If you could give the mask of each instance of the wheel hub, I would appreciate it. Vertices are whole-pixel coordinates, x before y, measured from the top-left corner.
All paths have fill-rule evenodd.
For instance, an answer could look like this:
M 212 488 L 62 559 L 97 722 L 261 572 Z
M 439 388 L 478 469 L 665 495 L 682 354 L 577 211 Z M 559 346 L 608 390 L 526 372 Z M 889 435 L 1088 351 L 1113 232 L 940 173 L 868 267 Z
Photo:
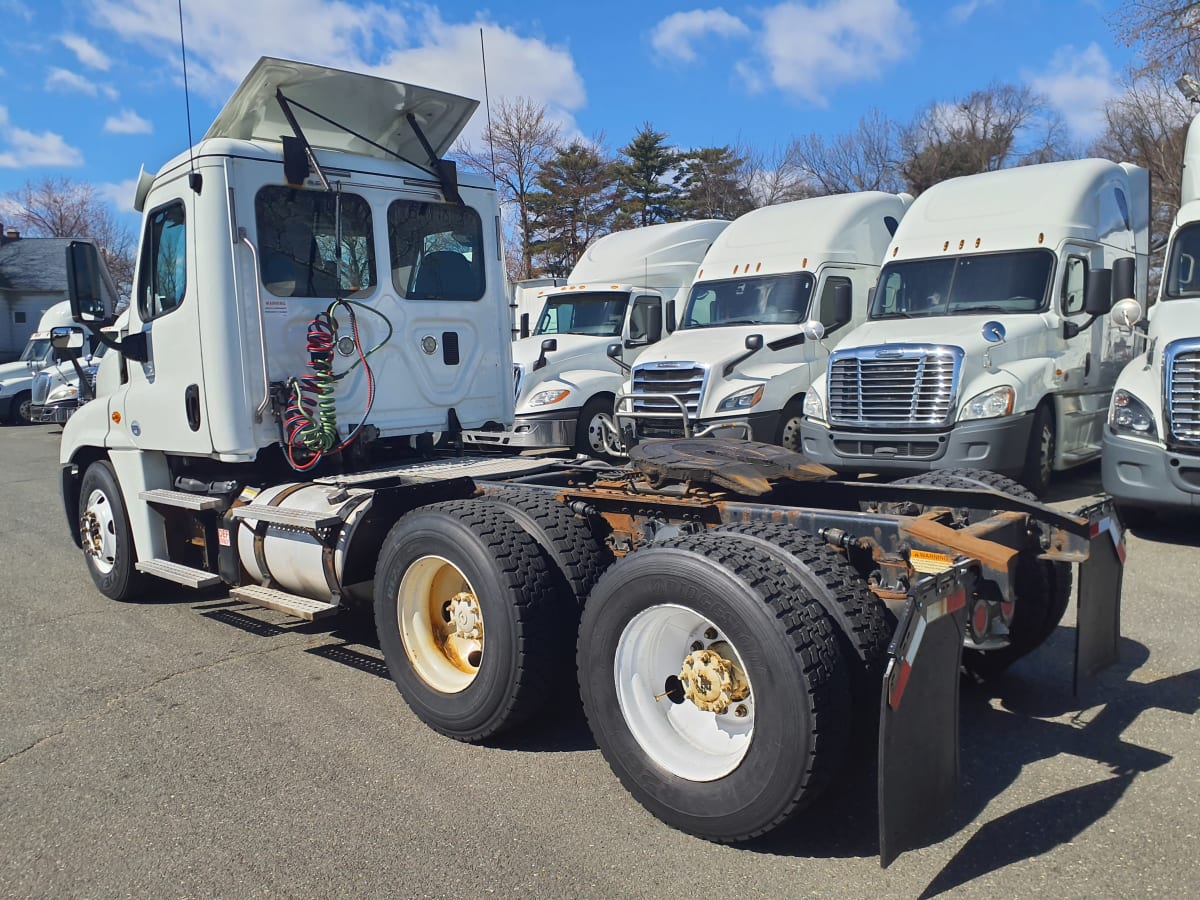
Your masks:
M 684 659 L 679 677 L 684 689 L 685 698 L 693 703 L 700 710 L 721 714 L 726 712 L 731 704 L 746 699 L 749 695 L 749 684 L 743 671 L 732 658 L 733 652 L 727 643 L 718 641 L 706 649 L 692 651 Z
M 477 599 L 473 594 L 464 591 L 457 594 L 449 601 L 447 607 L 447 622 L 454 627 L 454 635 L 460 639 L 477 639 L 482 637 L 482 617 Z
M 478 671 L 482 655 L 484 632 L 482 614 L 477 596 L 468 591 L 461 591 L 447 601 L 443 608 L 443 618 L 446 626 L 441 644 L 444 656 L 454 667 L 465 673 L 472 674 Z

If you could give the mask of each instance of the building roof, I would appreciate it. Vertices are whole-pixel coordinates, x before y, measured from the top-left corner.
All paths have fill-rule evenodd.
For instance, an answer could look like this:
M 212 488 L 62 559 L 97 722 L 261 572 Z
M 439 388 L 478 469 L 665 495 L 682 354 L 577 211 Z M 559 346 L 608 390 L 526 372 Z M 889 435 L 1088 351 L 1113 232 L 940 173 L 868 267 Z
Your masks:
M 72 240 L 67 238 L 21 238 L 0 243 L 0 289 L 31 291 L 52 291 L 63 292 L 67 291 L 66 250 Z

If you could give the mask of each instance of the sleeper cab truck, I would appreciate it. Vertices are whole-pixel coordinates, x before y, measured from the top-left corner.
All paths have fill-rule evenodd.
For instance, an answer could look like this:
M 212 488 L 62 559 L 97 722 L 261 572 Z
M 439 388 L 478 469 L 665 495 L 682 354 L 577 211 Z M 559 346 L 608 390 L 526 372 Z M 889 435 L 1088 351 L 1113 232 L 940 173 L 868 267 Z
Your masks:
M 739 435 L 797 450 L 803 400 L 809 385 L 823 370 L 831 347 L 865 318 L 868 294 L 877 277 L 884 251 L 912 198 L 880 192 L 864 192 L 800 200 L 754 210 L 738 218 L 713 242 L 692 284 L 675 332 L 642 353 L 632 366 L 627 385 L 616 406 L 616 447 L 649 437 Z
M 113 600 L 147 596 L 156 577 L 195 588 L 228 585 L 232 599 L 313 620 L 357 609 L 371 611 L 388 670 L 415 716 L 456 740 L 483 741 L 545 712 L 550 687 L 575 678 L 596 744 L 632 794 L 665 823 L 716 841 L 743 841 L 778 827 L 835 782 L 853 734 L 878 738 L 881 859 L 924 840 L 951 807 L 957 778 L 959 668 L 1000 670 L 1050 635 L 1079 579 L 1077 676 L 1116 658 L 1124 540 L 1105 500 L 1072 516 L 993 489 L 997 485 L 966 474 L 947 488 L 837 482 L 826 469 L 773 445 L 706 439 L 700 455 L 667 440 L 632 448 L 625 469 L 557 459 L 469 455 L 408 446 L 413 437 L 513 421 L 510 342 L 495 187 L 440 160 L 476 104 L 450 94 L 302 63 L 262 58 L 198 145 L 140 181 L 135 204 L 144 213 L 132 303 L 117 331 L 105 270 L 94 246 L 76 242 L 67 253 L 73 319 L 110 347 L 98 366 L 96 395 L 65 423 L 60 454 L 66 520 L 96 587 Z M 82 335 L 64 327 L 51 332 L 55 350 L 80 351 Z
M 1114 326 L 1135 336 L 1137 353 L 1117 377 L 1103 437 L 1102 480 L 1104 490 L 1115 498 L 1129 515 L 1147 518 L 1157 509 L 1200 510 L 1200 116 L 1190 124 L 1185 147 L 1180 208 L 1172 225 L 1158 301 L 1150 309 L 1130 303 L 1118 303 L 1110 313 Z
M 548 286 L 538 292 L 542 303 L 533 333 L 513 342 L 516 417 L 512 428 L 493 427 L 464 434 L 467 444 L 523 449 L 565 447 L 596 457 L 605 455 L 604 434 L 624 377 L 618 361 L 608 356 L 609 344 L 620 342 L 620 359 L 628 365 L 675 328 L 675 322 L 668 314 L 684 297 L 708 248 L 729 223 L 715 219 L 653 225 L 603 236 L 587 248 L 563 286 Z
M 1053 472 L 1097 458 L 1116 374 L 1132 354 L 1132 341 L 1112 329 L 1106 315 L 1115 297 L 1146 297 L 1149 205 L 1149 173 L 1133 165 L 1088 159 L 1022 167 L 951 179 L 932 186 L 915 200 L 889 245 L 867 318 L 831 355 L 828 369 L 807 395 L 801 432 L 804 454 L 844 474 L 871 472 L 893 476 L 972 466 L 1014 477 L 1039 496 L 1045 493 Z
M 50 334 L 54 327 L 68 326 L 72 323 L 70 302 L 64 301 L 53 305 L 43 312 L 37 327 L 17 360 L 0 365 L 0 419 L 22 424 L 33 422 L 33 392 L 35 376 L 53 362 Z

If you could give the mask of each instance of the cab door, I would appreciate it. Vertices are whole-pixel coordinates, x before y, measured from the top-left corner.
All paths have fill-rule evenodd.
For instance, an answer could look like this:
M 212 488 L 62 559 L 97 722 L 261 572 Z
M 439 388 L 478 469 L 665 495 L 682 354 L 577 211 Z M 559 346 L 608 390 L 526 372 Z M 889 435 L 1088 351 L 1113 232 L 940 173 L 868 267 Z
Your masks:
M 628 310 L 624 331 L 624 342 L 625 351 L 622 357 L 626 363 L 632 364 L 645 348 L 658 341 L 665 332 L 664 312 L 662 298 L 656 295 L 637 295 Z M 660 324 L 657 337 L 651 333 L 651 321 L 656 314 Z
M 1060 393 L 1057 405 L 1060 415 L 1058 433 L 1058 451 L 1064 461 L 1069 462 L 1087 458 L 1099 452 L 1111 385 L 1105 390 L 1101 384 L 1101 371 L 1104 352 L 1104 334 L 1103 321 L 1098 320 L 1072 337 L 1066 337 L 1060 330 L 1061 352 L 1055 364 Z M 1068 247 L 1064 256 L 1062 281 L 1056 302 L 1063 321 L 1073 323 L 1080 328 L 1087 326 L 1090 318 L 1084 310 L 1087 285 L 1094 262 L 1100 263 L 1098 252 L 1085 247 Z
M 128 380 L 120 420 L 114 426 L 126 431 L 132 444 L 140 448 L 204 455 L 212 451 L 202 371 L 199 276 L 194 265 L 195 235 L 191 224 L 192 198 L 181 178 L 175 191 L 156 192 L 157 203 L 145 215 L 134 293 L 130 308 L 130 333 L 145 333 L 148 358 L 143 362 L 128 359 Z

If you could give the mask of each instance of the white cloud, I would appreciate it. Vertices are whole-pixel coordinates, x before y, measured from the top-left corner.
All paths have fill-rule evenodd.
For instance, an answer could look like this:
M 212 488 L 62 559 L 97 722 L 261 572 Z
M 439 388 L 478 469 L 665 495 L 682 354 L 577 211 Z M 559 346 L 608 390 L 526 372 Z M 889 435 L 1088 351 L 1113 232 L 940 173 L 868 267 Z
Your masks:
M 47 91 L 72 92 L 83 93 L 93 97 L 97 96 L 99 89 L 98 85 L 78 74 L 62 68 L 51 68 L 50 73 L 47 78 L 44 86 Z
M 818 6 L 788 1 L 762 11 L 763 28 L 760 38 L 761 59 L 739 62 L 738 70 L 753 91 L 768 85 L 819 105 L 826 105 L 828 92 L 839 85 L 865 81 L 879 76 L 887 66 L 910 55 L 915 49 L 916 27 L 912 18 L 897 0 L 828 0 Z
M 675 13 L 660 21 L 651 32 L 650 39 L 655 51 L 670 60 L 685 63 L 695 62 L 698 58 L 694 44 L 710 35 L 722 38 L 742 38 L 750 35 L 750 28 L 740 19 L 728 13 L 722 8 L 709 10 L 697 10 Z
M 546 107 L 556 119 L 571 128 L 574 112 L 587 102 L 582 80 L 568 50 L 478 18 L 462 23 L 446 22 L 439 11 L 428 5 L 405 5 L 402 12 L 389 3 L 368 2 L 360 6 L 326 0 L 212 0 L 184 6 L 189 82 L 192 89 L 220 102 L 263 54 L 402 79 L 484 100 L 479 31 L 484 28 L 491 98 L 524 96 Z M 178 20 L 161 14 L 161 0 L 95 0 L 91 14 L 95 23 L 124 40 L 142 47 L 179 73 Z M 482 116 L 475 116 L 467 135 L 481 131 Z
M 111 61 L 107 55 L 84 37 L 76 34 L 69 33 L 60 35 L 59 39 L 67 48 L 73 52 L 82 65 L 102 71 L 108 71 L 111 66 Z
M 150 122 L 142 118 L 134 111 L 130 109 L 123 109 L 118 116 L 107 116 L 103 128 L 105 132 L 117 134 L 149 134 L 153 132 L 153 128 Z
M 7 108 L 0 106 L 0 168 L 25 168 L 41 166 L 54 167 L 82 166 L 83 158 L 81 151 L 68 145 L 61 135 L 48 131 L 38 134 L 12 125 Z
M 1104 107 L 1107 100 L 1120 92 L 1111 64 L 1098 44 L 1093 43 L 1081 52 L 1071 45 L 1060 47 L 1055 53 L 1047 69 L 1040 73 L 1025 73 L 1025 78 L 1034 89 L 1046 97 L 1051 106 L 1061 114 L 1076 138 L 1086 141 L 1097 136 L 1105 127 Z
M 120 213 L 134 212 L 134 198 L 138 178 L 131 178 L 121 182 L 107 182 L 95 184 L 98 193 L 107 200 Z
M 0 0 L 0 11 L 16 18 L 21 19 L 26 22 L 32 22 L 34 13 L 31 8 L 18 0 Z
M 964 24 L 980 9 L 993 5 L 996 0 L 965 0 L 965 2 L 958 3 L 949 10 L 949 19 L 956 24 Z

